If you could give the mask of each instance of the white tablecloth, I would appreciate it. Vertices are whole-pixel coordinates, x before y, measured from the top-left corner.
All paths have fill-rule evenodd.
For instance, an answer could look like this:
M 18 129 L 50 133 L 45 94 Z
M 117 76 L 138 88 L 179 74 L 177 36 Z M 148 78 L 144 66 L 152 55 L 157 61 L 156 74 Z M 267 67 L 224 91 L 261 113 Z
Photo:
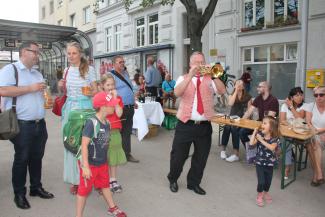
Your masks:
M 133 128 L 137 130 L 138 138 L 140 142 L 149 131 L 148 125 L 151 124 L 157 125 L 161 125 L 163 121 L 165 116 L 162 108 L 160 103 L 156 102 L 151 102 L 141 103 L 137 102 L 138 106 L 138 109 L 135 109 L 135 113 L 133 117 Z

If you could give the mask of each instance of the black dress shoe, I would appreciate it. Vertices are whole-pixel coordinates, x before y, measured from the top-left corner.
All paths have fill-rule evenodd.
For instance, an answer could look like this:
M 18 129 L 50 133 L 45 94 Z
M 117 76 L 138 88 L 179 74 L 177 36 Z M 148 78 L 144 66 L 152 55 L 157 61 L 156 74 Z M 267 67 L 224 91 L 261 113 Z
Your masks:
M 29 203 L 24 195 L 15 195 L 14 200 L 15 203 L 18 208 L 23 209 L 28 209 L 30 208 L 30 204 Z
M 206 194 L 205 190 L 200 187 L 199 185 L 193 186 L 187 185 L 187 188 L 190 190 L 192 190 L 196 193 L 200 195 L 205 195 Z
M 169 185 L 171 192 L 175 193 L 178 192 L 178 186 L 177 182 L 170 182 L 170 187 Z
M 30 196 L 37 196 L 44 199 L 49 199 L 54 198 L 54 195 L 53 194 L 46 191 L 42 188 L 38 188 L 38 189 L 30 191 Z
M 127 161 L 130 162 L 135 163 L 139 163 L 139 160 L 135 159 L 130 153 L 128 156 L 127 154 Z

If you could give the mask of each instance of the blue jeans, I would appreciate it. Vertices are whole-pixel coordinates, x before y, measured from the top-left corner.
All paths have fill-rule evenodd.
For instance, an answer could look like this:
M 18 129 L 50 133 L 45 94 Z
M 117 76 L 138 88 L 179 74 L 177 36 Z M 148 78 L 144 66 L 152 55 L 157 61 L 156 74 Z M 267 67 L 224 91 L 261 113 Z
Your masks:
M 239 129 L 241 128 L 225 125 L 227 126 L 224 126 L 222 137 L 222 145 L 226 147 L 228 143 L 230 135 L 231 132 L 232 136 L 233 149 L 239 150 Z
M 46 126 L 44 119 L 38 122 L 28 121 L 18 121 L 20 130 L 20 133 L 14 138 L 11 141 L 14 145 L 15 152 L 13 165 L 12 170 L 12 183 L 15 195 L 26 195 L 26 190 L 25 183 L 26 185 L 27 168 L 29 172 L 30 182 L 30 190 L 32 191 L 42 187 L 41 181 L 42 159 L 44 154 L 45 146 L 48 136 Z

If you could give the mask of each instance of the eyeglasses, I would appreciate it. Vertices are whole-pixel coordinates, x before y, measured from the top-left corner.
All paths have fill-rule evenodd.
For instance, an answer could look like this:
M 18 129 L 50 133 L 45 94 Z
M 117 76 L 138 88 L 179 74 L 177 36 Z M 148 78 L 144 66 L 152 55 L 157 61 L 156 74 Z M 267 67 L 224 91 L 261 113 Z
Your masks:
M 121 64 L 125 64 L 125 61 L 120 61 L 118 62 L 115 63 Z
M 26 49 L 26 50 L 31 52 L 35 54 L 35 55 L 39 55 L 41 53 L 38 51 L 30 49 Z
M 257 88 L 264 88 L 264 86 L 257 86 Z
M 314 96 L 315 98 L 320 97 L 324 97 L 325 95 L 325 93 L 319 93 L 317 94 L 318 93 L 314 94 Z

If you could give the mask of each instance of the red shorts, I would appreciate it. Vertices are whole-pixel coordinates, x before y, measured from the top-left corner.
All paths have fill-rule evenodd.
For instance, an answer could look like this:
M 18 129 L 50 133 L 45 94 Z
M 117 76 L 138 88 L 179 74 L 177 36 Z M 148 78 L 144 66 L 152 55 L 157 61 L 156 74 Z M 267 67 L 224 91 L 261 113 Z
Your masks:
M 87 196 L 92 190 L 92 185 L 93 187 L 102 189 L 103 188 L 109 188 L 109 177 L 108 164 L 104 164 L 100 166 L 96 166 L 90 165 L 91 176 L 90 179 L 85 179 L 87 178 L 82 177 L 82 170 L 80 166 L 80 183 L 78 187 L 78 193 L 76 193 L 80 196 Z

